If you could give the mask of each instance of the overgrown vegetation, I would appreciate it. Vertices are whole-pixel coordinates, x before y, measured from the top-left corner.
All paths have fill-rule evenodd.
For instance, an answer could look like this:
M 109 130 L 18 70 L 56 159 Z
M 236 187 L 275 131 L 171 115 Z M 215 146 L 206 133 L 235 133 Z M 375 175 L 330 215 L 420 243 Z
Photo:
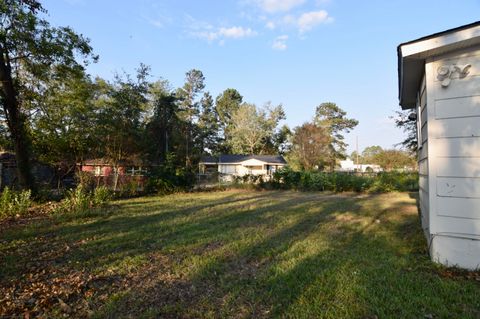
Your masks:
M 105 206 L 112 198 L 112 192 L 108 188 L 101 186 L 94 188 L 92 192 L 81 185 L 76 188 L 68 191 L 67 192 L 65 197 L 58 205 L 55 210 L 56 213 L 64 214 L 83 215 L 90 213 L 90 210 L 101 207 Z
M 268 183 L 264 183 L 266 187 L 271 187 L 279 189 L 290 189 L 306 191 L 324 191 L 343 192 L 347 191 L 362 192 L 371 192 L 414 191 L 418 190 L 418 173 L 406 172 L 384 172 L 369 174 L 360 174 L 340 172 L 302 171 L 297 171 L 287 168 L 278 171 L 274 173 L 272 181 Z
M 0 317 L 153 318 L 470 318 L 478 318 L 480 314 L 480 273 L 443 268 L 431 262 L 427 252 L 427 245 L 418 221 L 415 193 L 365 194 L 333 194 L 287 191 L 249 191 L 233 190 L 224 192 L 185 193 L 159 197 L 143 197 L 114 202 L 116 212 L 71 219 L 48 219 L 1 231 L 0 243 Z
M 9 187 L 5 187 L 0 196 L 0 219 L 8 217 L 13 217 L 19 215 L 24 215 L 28 210 L 32 203 L 31 194 L 31 190 L 21 191 L 12 191 Z

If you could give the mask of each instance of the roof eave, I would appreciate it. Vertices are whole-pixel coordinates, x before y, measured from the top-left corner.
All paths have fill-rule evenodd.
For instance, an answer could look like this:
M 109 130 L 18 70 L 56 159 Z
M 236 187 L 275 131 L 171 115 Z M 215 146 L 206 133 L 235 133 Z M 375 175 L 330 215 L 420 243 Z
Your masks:
M 480 44 L 480 21 L 474 23 L 427 36 L 416 40 L 401 44 L 397 47 L 398 63 L 399 89 L 399 103 L 402 109 L 408 109 L 415 108 L 416 104 L 416 95 L 422 79 L 424 71 L 423 65 L 428 58 L 444 54 L 474 46 Z M 407 78 L 404 74 L 408 74 Z

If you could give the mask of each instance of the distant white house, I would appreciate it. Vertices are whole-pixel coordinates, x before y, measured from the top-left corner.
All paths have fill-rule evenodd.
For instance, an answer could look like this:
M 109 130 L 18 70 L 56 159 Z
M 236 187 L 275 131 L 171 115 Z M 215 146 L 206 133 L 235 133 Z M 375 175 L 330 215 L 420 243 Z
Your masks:
M 456 265 L 463 268 L 474 269 L 480 268 L 480 21 L 472 24 L 441 32 L 398 45 L 399 94 L 400 104 L 403 109 L 411 109 L 413 113 L 411 118 L 417 121 L 419 181 L 419 203 L 422 224 L 432 259 L 446 265 Z
M 283 157 L 278 155 L 221 155 L 218 157 L 211 157 L 211 156 L 202 158 L 199 164 L 199 168 L 200 174 L 217 173 L 219 174 L 221 179 L 225 181 L 231 181 L 235 176 L 256 175 L 270 176 L 277 170 L 287 165 L 287 163 Z
M 340 169 L 337 171 L 350 172 L 380 172 L 383 170 L 380 165 L 374 164 L 354 164 L 354 162 L 349 158 L 345 159 L 347 160 L 340 161 Z

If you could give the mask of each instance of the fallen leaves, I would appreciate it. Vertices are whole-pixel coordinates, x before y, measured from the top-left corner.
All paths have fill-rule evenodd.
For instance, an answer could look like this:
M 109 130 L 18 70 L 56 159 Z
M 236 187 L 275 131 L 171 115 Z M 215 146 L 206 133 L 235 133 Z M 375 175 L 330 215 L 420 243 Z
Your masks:
M 0 317 L 9 316 L 21 316 L 26 318 L 47 316 L 52 313 L 62 313 L 69 316 L 84 317 L 89 317 L 98 306 L 98 300 L 107 299 L 112 289 L 116 290 L 124 285 L 122 278 L 116 275 L 103 276 L 92 274 L 88 269 L 78 269 L 78 263 L 71 263 L 71 253 L 75 252 L 80 246 L 84 245 L 87 239 L 71 243 L 66 243 L 52 234 L 32 238 L 29 242 L 24 241 L 18 242 L 14 245 L 4 245 L 0 253 L 0 258 L 15 255 L 15 262 L 12 266 L 15 270 L 14 274 L 0 276 Z

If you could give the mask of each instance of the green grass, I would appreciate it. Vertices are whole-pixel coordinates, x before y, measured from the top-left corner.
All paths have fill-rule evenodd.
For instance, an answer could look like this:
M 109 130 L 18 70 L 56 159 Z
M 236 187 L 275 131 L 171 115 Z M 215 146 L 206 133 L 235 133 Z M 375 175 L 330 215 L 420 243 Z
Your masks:
M 467 273 L 445 269 L 430 262 L 418 219 L 415 194 L 395 193 L 375 195 L 305 193 L 286 191 L 235 191 L 177 194 L 164 197 L 146 197 L 115 202 L 113 207 L 81 218 L 58 217 L 0 232 L 0 314 L 22 313 L 27 309 L 32 315 L 59 316 L 66 311 L 70 316 L 104 318 L 210 318 L 214 317 L 237 318 L 377 318 L 480 318 L 480 285 L 478 273 Z M 72 308 L 64 310 L 59 306 L 58 297 Z

